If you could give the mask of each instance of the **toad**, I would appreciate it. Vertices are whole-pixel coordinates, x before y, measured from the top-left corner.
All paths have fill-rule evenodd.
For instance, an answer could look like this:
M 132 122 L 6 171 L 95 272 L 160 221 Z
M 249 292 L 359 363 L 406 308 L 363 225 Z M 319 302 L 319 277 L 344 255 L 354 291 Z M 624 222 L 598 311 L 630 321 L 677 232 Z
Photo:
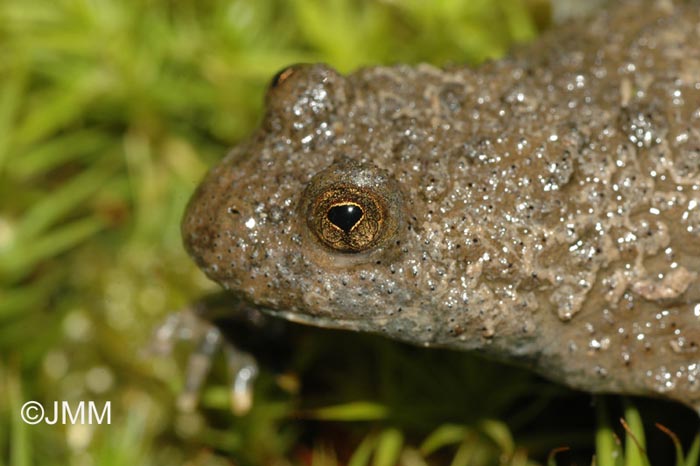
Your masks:
M 377 333 L 416 345 L 478 351 L 498 359 L 525 365 L 553 380 L 587 391 L 658 396 L 676 400 L 700 412 L 700 46 L 700 5 L 666 0 L 625 0 L 592 18 L 564 25 L 507 58 L 477 67 L 392 66 L 363 68 L 345 77 L 325 64 L 294 65 L 282 71 L 272 81 L 266 94 L 266 112 L 259 129 L 212 168 L 192 197 L 181 225 L 185 247 L 203 271 L 246 306 L 282 318 L 311 325 Z

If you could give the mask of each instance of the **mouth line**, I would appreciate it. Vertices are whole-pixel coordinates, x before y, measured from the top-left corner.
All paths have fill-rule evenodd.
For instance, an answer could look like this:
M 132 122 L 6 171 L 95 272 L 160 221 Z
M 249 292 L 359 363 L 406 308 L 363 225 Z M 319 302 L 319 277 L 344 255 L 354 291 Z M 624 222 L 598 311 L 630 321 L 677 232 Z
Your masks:
M 263 312 L 276 318 L 281 318 L 291 322 L 319 327 L 342 329 L 350 329 L 357 328 L 357 322 L 354 320 L 323 317 L 307 315 L 292 311 L 284 311 L 267 308 L 262 308 Z

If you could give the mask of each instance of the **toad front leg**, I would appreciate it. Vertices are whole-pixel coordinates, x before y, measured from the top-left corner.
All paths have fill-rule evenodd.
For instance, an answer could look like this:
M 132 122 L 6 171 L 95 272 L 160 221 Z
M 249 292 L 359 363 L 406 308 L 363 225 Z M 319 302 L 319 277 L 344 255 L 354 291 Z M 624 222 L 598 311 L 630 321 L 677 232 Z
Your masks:
M 179 408 L 185 411 L 191 411 L 196 407 L 204 381 L 211 370 L 212 361 L 219 351 L 223 351 L 231 380 L 229 389 L 231 409 L 237 415 L 247 414 L 253 404 L 253 385 L 259 372 L 257 360 L 251 353 L 238 346 L 239 342 L 245 348 L 255 352 L 257 347 L 274 340 L 279 343 L 281 334 L 285 332 L 285 324 L 281 321 L 267 317 L 226 293 L 219 293 L 204 298 L 169 316 L 155 331 L 149 350 L 150 354 L 171 355 L 177 342 L 184 340 L 193 342 L 196 346 L 192 351 L 188 360 L 183 391 L 179 396 L 178 403 Z

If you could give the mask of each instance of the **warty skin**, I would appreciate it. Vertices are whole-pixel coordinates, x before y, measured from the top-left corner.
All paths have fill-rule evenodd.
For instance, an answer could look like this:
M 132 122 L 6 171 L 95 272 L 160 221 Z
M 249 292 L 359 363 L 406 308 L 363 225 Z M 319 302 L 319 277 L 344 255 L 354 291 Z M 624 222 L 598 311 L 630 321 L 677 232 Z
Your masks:
M 364 68 L 344 77 L 326 65 L 301 65 L 287 69 L 274 79 L 266 96 L 266 115 L 259 129 L 211 170 L 190 201 L 182 226 L 185 247 L 207 275 L 254 307 L 284 318 L 313 325 L 372 332 L 420 345 L 481 351 L 499 359 L 524 364 L 550 378 L 586 391 L 650 395 L 675 399 L 700 412 L 700 11 L 699 3 L 629 0 L 586 21 L 565 24 L 512 56 L 474 69 L 462 66 L 442 70 L 428 65 Z M 365 214 L 349 233 L 335 228 L 323 214 L 336 205 L 357 207 Z

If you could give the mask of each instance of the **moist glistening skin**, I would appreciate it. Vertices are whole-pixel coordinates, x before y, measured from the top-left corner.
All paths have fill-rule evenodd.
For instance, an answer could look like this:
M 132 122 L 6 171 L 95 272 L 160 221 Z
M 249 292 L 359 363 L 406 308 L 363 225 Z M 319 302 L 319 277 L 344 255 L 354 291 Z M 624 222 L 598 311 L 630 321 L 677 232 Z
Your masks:
M 378 333 L 415 344 L 478 351 L 527 366 L 552 379 L 588 391 L 662 396 L 700 410 L 700 26 L 700 4 L 689 2 L 626 0 L 586 21 L 568 23 L 510 57 L 481 66 L 440 69 L 428 65 L 363 68 L 345 77 L 323 64 L 289 66 L 272 81 L 266 97 L 266 115 L 258 130 L 210 171 L 190 201 L 182 226 L 186 248 L 206 274 L 252 307 L 291 320 L 312 325 Z

